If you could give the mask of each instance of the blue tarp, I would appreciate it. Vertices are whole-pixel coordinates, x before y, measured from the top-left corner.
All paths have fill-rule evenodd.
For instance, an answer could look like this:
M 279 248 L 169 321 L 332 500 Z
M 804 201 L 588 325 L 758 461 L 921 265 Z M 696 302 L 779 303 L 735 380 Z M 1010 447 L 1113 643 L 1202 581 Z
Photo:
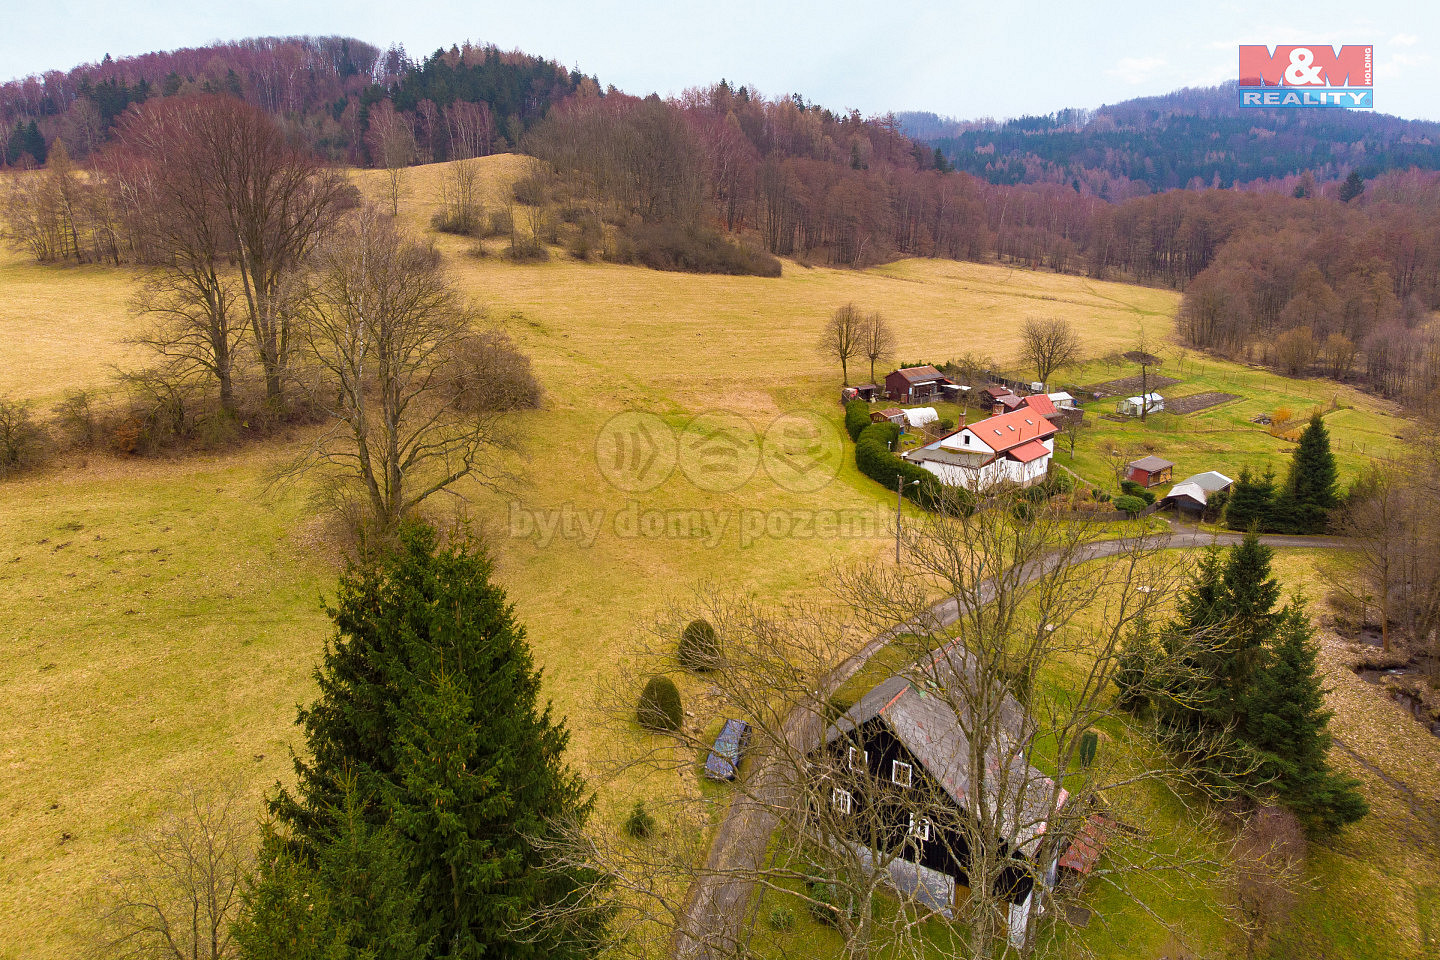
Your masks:
M 731 780 L 735 778 L 744 751 L 748 744 L 750 733 L 749 725 L 743 721 L 735 719 L 727 719 L 722 728 L 706 761 L 705 771 L 708 778 L 720 780 Z

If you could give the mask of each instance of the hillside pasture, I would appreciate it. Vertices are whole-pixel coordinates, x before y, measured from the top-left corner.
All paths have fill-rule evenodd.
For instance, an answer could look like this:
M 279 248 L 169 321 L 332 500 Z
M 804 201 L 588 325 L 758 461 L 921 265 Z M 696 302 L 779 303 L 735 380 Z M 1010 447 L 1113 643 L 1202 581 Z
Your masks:
M 469 487 L 465 516 L 487 543 L 544 673 L 546 693 L 573 730 L 571 761 L 599 788 L 598 828 L 616 827 L 633 798 L 697 788 L 692 781 L 610 779 L 610 759 L 645 735 L 608 718 L 604 693 L 659 605 L 701 581 L 726 584 L 773 601 L 822 600 L 831 565 L 883 558 L 893 537 L 894 496 L 855 472 L 849 448 L 825 444 L 839 433 L 839 368 L 814 349 L 820 326 L 834 308 L 850 300 L 890 317 L 900 338 L 900 359 L 941 361 L 974 350 L 1013 363 L 1018 323 L 1030 315 L 1071 318 L 1096 356 L 1125 348 L 1142 322 L 1151 336 L 1168 336 L 1179 297 L 1172 292 L 975 264 L 911 259 L 860 272 L 786 263 L 780 279 L 697 276 L 570 260 L 556 250 L 544 264 L 516 265 L 502 259 L 498 239 L 477 259 L 472 239 L 432 234 L 458 285 L 529 353 L 546 394 L 541 409 L 516 415 L 526 446 L 522 482 L 500 491 Z M 0 485 L 0 758 L 7 775 L 0 779 L 0 959 L 72 957 L 128 832 L 149 822 L 176 785 L 236 779 L 253 799 L 288 775 L 295 706 L 313 696 L 311 671 L 331 630 L 320 608 L 339 567 L 306 483 L 272 488 L 267 481 L 308 439 L 299 430 L 266 444 L 154 461 L 71 455 L 42 471 Z M 68 389 L 109 386 L 113 367 L 142 363 L 127 306 L 138 278 L 130 269 L 35 267 L 6 252 L 0 264 L 0 395 L 53 403 Z M 650 485 L 616 480 L 613 416 L 646 414 L 669 472 Z M 736 462 L 756 465 L 717 484 L 686 444 L 706 411 L 727 415 Z M 773 460 L 783 413 L 817 431 L 821 484 L 799 484 Z M 1288 380 L 1251 373 L 1254 383 L 1228 384 L 1230 367 L 1203 360 L 1206 370 L 1177 376 L 1241 394 L 1258 411 L 1291 394 Z M 436 164 L 407 172 L 400 215 L 417 231 L 429 223 L 443 168 Z M 1338 436 L 1358 443 L 1397 424 L 1361 401 L 1328 417 Z M 490 204 L 498 206 L 529 160 L 505 155 L 481 160 Z M 1184 470 L 1227 464 L 1223 418 Z M 1285 449 L 1254 427 L 1253 462 Z M 1086 437 L 1076 469 L 1092 473 L 1097 467 Z M 377 197 L 383 171 L 354 174 Z M 1192 418 L 1230 417 L 1236 403 Z M 869 379 L 856 363 L 851 382 Z

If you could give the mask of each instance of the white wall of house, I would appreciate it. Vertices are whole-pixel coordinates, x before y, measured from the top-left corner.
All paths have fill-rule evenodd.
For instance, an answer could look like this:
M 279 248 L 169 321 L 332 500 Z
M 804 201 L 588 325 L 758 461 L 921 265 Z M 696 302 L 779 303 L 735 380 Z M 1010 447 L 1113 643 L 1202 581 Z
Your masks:
M 1002 458 L 993 461 L 980 468 L 969 468 L 931 461 L 922 461 L 920 465 L 937 476 L 946 485 L 963 487 L 968 490 L 984 490 L 999 483 L 1006 482 L 1027 486 L 1040 481 L 1046 476 L 1054 448 L 1052 440 L 1044 440 L 1047 454 L 1027 463 Z

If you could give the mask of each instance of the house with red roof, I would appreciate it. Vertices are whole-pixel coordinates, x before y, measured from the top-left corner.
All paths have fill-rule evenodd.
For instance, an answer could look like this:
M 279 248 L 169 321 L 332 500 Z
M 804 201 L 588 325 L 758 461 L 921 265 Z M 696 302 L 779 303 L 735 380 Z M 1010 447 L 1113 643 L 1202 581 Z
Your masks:
M 1027 487 L 1045 478 L 1054 452 L 1054 440 L 1059 428 L 1039 410 L 1023 404 L 1019 409 L 965 426 L 936 441 L 903 454 L 906 459 L 935 474 L 944 484 L 982 492 L 1005 482 Z

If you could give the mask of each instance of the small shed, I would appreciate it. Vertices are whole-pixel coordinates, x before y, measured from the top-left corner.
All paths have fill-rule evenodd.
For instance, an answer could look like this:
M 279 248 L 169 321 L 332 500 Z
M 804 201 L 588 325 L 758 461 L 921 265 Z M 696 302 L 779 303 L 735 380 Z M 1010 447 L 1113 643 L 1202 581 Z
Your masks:
M 1003 386 L 992 384 L 979 390 L 977 403 L 981 408 L 990 409 L 999 402 L 1002 397 L 1014 396 L 1013 391 Z
M 905 412 L 899 408 L 888 408 L 881 411 L 872 411 L 870 418 L 872 423 L 891 422 L 903 428 L 906 424 Z
M 1133 396 L 1120 401 L 1117 405 L 1117 413 L 1126 416 L 1140 416 L 1144 413 L 1151 413 L 1164 412 L 1164 399 L 1158 392 L 1152 392 L 1141 396 Z
M 1233 482 L 1230 478 L 1216 471 L 1209 471 L 1186 478 L 1174 485 L 1162 500 L 1162 504 L 1174 507 L 1178 511 L 1203 515 L 1209 506 L 1211 498 L 1216 494 L 1229 488 Z
M 1127 464 L 1126 478 L 1147 488 L 1162 483 L 1168 482 L 1172 479 L 1173 463 L 1153 455 L 1150 455 Z
M 873 383 L 868 383 L 853 388 L 856 392 L 856 397 L 868 402 L 872 402 L 879 398 L 881 393 L 881 388 L 877 385 Z

